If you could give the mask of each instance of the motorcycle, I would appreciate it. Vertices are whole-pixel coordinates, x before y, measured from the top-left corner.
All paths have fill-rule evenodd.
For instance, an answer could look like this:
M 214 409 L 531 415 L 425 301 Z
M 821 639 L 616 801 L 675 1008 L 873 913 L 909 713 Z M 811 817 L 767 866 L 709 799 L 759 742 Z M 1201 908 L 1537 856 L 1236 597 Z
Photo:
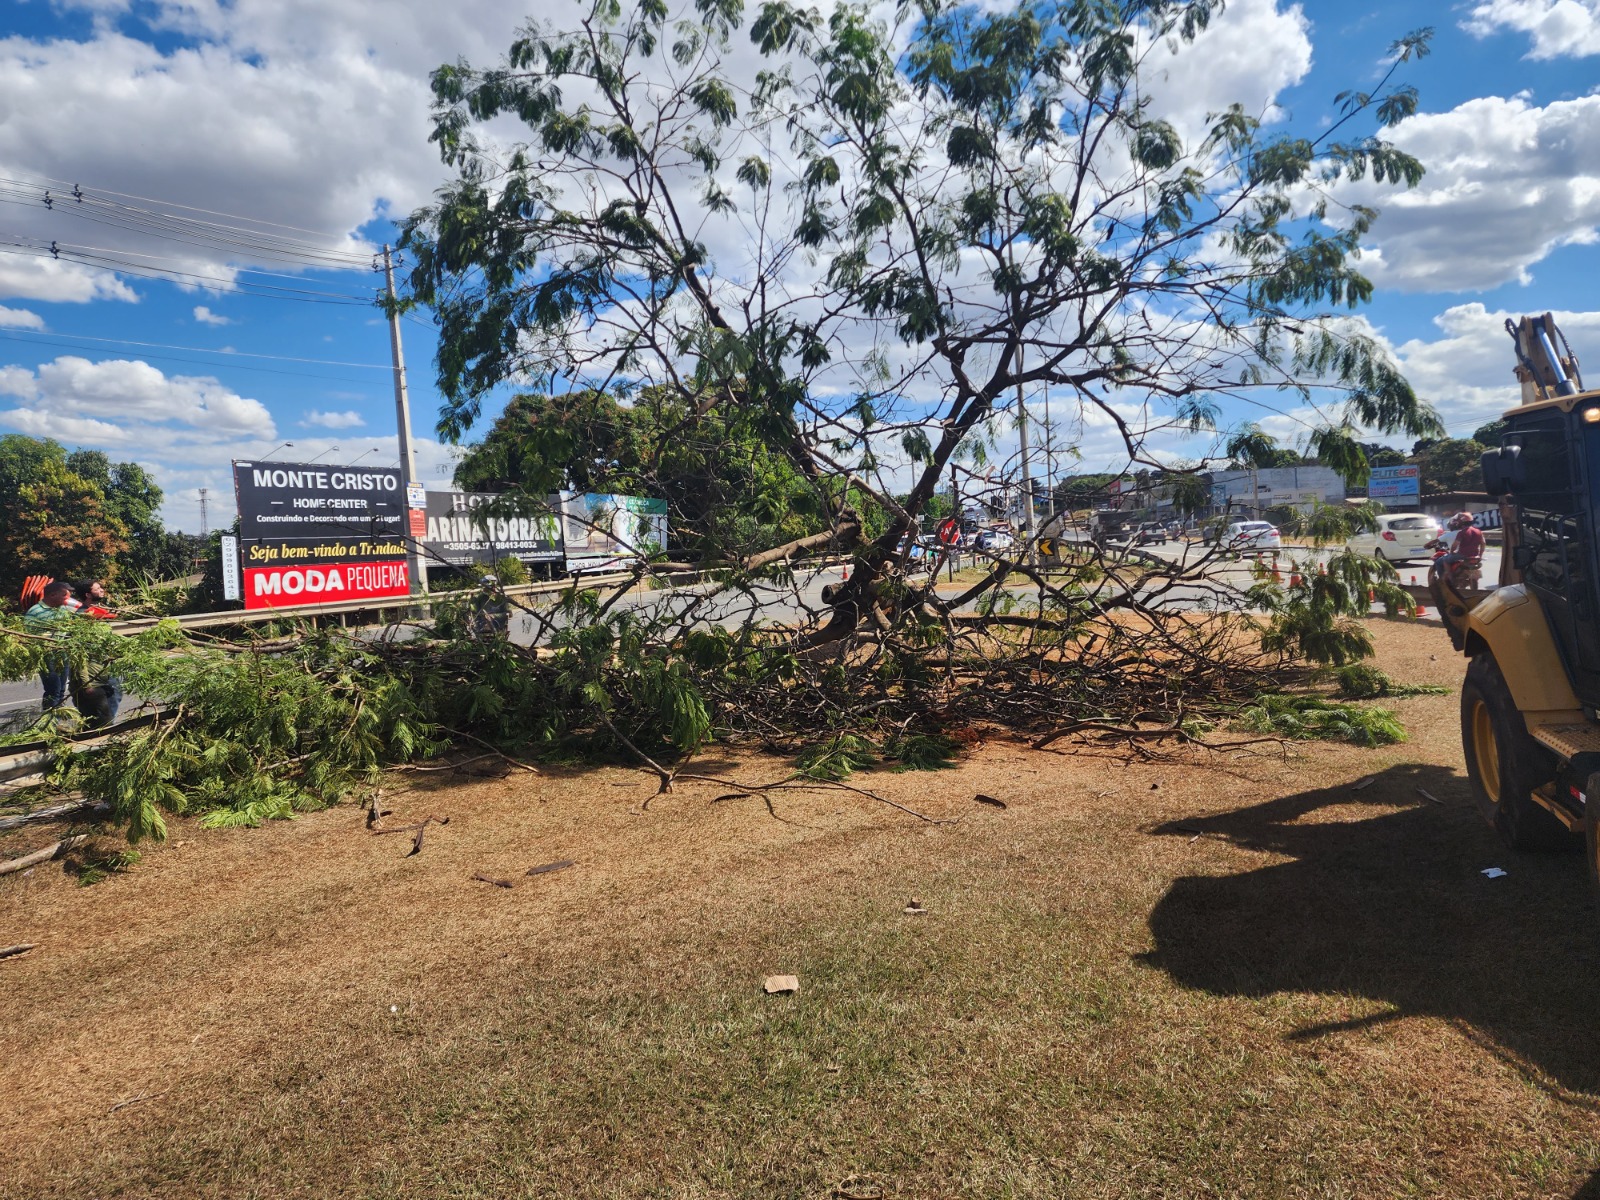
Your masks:
M 1480 591 L 1481 583 L 1482 565 L 1481 558 L 1463 560 L 1448 565 L 1447 573 L 1450 584 L 1458 591 Z M 1423 548 L 1434 551 L 1434 563 L 1436 567 L 1450 552 L 1450 547 L 1443 537 L 1430 540 Z

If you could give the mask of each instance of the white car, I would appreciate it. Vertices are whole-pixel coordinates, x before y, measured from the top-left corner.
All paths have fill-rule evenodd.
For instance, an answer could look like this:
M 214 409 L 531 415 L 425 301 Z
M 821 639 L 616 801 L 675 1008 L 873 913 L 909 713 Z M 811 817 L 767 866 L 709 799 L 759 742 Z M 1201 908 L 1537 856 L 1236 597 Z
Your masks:
M 1442 529 L 1437 519 L 1426 514 L 1416 513 L 1391 513 L 1378 516 L 1376 530 L 1359 532 L 1348 540 L 1347 549 L 1385 559 L 1392 564 L 1410 560 L 1432 559 L 1432 551 L 1426 548 L 1428 543 L 1442 536 Z
M 1224 549 L 1241 554 L 1277 553 L 1281 547 L 1280 531 L 1267 521 L 1237 521 L 1230 524 L 1224 532 L 1221 539 Z
M 979 551 L 999 551 L 1009 549 L 1013 546 L 1012 534 L 1004 530 L 984 530 L 977 538 L 976 547 Z

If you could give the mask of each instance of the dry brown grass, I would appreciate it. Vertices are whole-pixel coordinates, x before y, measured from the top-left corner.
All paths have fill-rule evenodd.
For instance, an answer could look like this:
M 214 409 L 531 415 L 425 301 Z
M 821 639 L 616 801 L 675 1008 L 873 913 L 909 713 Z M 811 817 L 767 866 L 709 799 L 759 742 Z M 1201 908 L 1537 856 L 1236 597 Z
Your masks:
M 1276 755 L 1144 764 L 1104 749 L 1064 756 L 991 743 L 955 772 L 859 776 L 884 795 L 959 823 L 931 826 L 843 792 L 712 802 L 726 788 L 688 784 L 641 807 L 655 786 L 644 774 L 601 769 L 420 788 L 396 799 L 397 816 L 449 814 L 414 859 L 404 837 L 369 837 L 353 806 L 251 831 L 204 832 L 182 825 L 128 874 L 82 889 L 56 867 L 0 883 L 0 942 L 38 941 L 38 950 L 0 965 L 8 1053 L 0 1125 L 0 1196 L 344 1196 L 823 1197 L 851 1173 L 879 1179 L 898 1196 L 1600 1196 L 1600 1021 L 1595 909 L 1578 859 L 1511 856 L 1474 813 L 1461 774 L 1453 695 L 1398 701 L 1414 740 L 1378 751 L 1315 745 Z M 1382 623 L 1380 663 L 1404 681 L 1458 683 L 1462 668 L 1438 629 Z M 795 996 L 763 996 L 763 975 L 794 972 L 803 984 Z M 716 772 L 772 778 L 775 763 L 743 758 Z M 530 879 L 526 867 L 563 857 L 576 868 Z M 470 879 L 474 872 L 517 880 L 510 892 Z M 975 790 L 1007 800 L 1005 812 L 972 803 Z M 914 895 L 929 914 L 901 913 Z

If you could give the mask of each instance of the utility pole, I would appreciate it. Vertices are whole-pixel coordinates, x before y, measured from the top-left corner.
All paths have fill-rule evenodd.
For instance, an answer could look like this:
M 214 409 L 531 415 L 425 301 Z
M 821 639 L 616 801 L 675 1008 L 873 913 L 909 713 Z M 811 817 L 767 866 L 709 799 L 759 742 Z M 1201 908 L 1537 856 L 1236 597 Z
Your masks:
M 961 538 L 963 519 L 958 489 L 956 464 L 952 458 L 950 466 L 950 476 L 952 512 L 951 517 L 955 522 L 955 539 Z M 957 569 L 956 562 L 958 555 L 959 539 L 945 547 L 949 569 L 948 578 L 952 580 Z
M 396 303 L 390 245 L 385 243 L 383 249 L 384 276 L 389 306 L 388 311 L 398 432 L 399 458 L 403 486 L 406 490 L 406 526 L 400 531 L 407 541 L 410 590 L 413 595 L 425 594 L 427 590 L 427 567 L 418 539 L 413 536 L 409 524 L 413 488 L 420 486 L 417 476 L 415 453 L 412 444 L 409 405 L 399 319 Z
M 1054 524 L 1056 516 L 1056 506 L 1053 489 L 1053 428 L 1050 417 L 1049 395 L 1049 386 L 1047 382 L 1044 386 L 1044 417 L 1045 435 L 1046 487 L 1048 524 Z M 1058 528 L 1055 532 L 1059 535 L 1060 531 Z
M 199 516 L 201 528 L 201 538 L 205 539 L 209 534 L 208 519 L 208 489 L 202 486 L 198 489 L 199 503 Z
M 1029 457 L 1028 427 L 1021 376 L 1023 359 L 1020 343 L 1017 355 L 1018 373 L 1017 396 L 1022 488 L 1023 492 L 1024 537 L 1026 541 L 1026 552 L 1029 562 L 1033 561 L 1036 541 L 1036 531 Z

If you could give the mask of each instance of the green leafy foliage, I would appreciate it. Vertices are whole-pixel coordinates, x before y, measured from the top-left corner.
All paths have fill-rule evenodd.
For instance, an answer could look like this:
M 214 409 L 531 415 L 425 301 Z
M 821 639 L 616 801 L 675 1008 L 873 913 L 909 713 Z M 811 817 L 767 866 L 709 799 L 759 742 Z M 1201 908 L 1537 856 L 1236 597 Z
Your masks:
M 125 872 L 140 861 L 141 856 L 139 852 L 129 848 L 93 854 L 87 857 L 78 870 L 77 882 L 79 886 L 86 887 L 102 882 L 113 875 Z
M 1286 537 L 1318 546 L 1326 546 L 1345 542 L 1358 533 L 1374 529 L 1380 510 L 1370 503 L 1352 504 L 1330 504 L 1318 501 L 1306 508 L 1296 507 L 1285 510 L 1279 529 Z
M 128 691 L 167 709 L 160 721 L 115 738 L 91 751 L 61 758 L 59 782 L 107 804 L 132 841 L 166 836 L 166 813 L 201 813 L 211 825 L 257 824 L 262 820 L 333 803 L 388 764 L 431 754 L 438 748 L 437 727 L 424 713 L 406 679 L 389 668 L 385 648 L 327 631 L 290 639 L 290 643 L 221 648 L 190 643 L 171 622 L 124 638 L 97 621 L 69 621 L 60 639 L 29 638 L 12 625 L 0 627 L 0 673 L 9 678 L 29 678 L 45 657 L 67 657 L 75 674 L 92 679 L 116 675 Z
M 1269 652 L 1294 656 L 1316 664 L 1339 666 L 1372 656 L 1372 636 L 1361 620 L 1374 602 L 1382 603 L 1389 614 L 1415 614 L 1415 602 L 1399 585 L 1395 569 L 1385 561 L 1342 549 L 1329 558 L 1324 568 L 1312 563 L 1294 563 L 1287 585 L 1262 578 L 1248 591 L 1248 604 L 1269 614 L 1261 645 Z
M 807 748 L 797 757 L 796 764 L 801 773 L 815 780 L 837 782 L 846 779 L 856 770 L 873 766 L 881 761 L 882 756 L 877 746 L 865 737 L 852 733 L 839 733 L 825 741 Z
M 1348 663 L 1334 672 L 1342 696 L 1352 699 L 1367 699 L 1385 697 L 1402 697 L 1420 695 L 1441 695 L 1449 693 L 1449 689 L 1439 685 L 1415 685 L 1398 683 L 1380 668 L 1369 663 Z
M 661 496 L 667 503 L 675 554 L 714 559 L 736 559 L 828 527 L 828 495 L 819 496 L 782 452 L 775 451 L 752 422 L 715 415 L 699 420 L 667 389 L 649 387 L 626 399 L 589 390 L 552 396 L 525 394 L 514 397 L 480 442 L 470 447 L 456 467 L 455 482 L 469 491 L 511 491 L 538 503 L 557 490 Z
M 936 733 L 905 733 L 891 739 L 886 748 L 886 756 L 898 760 L 900 769 L 921 771 L 950 769 L 955 767 L 960 748 L 959 744 L 947 734 Z
M 1404 728 L 1391 710 L 1335 702 L 1311 696 L 1267 693 L 1258 697 L 1255 702 L 1241 709 L 1236 720 L 1238 727 L 1246 731 L 1298 740 L 1344 741 L 1370 747 L 1395 743 L 1405 740 Z
M 1421 442 L 1410 461 L 1419 467 L 1424 491 L 1481 491 L 1483 486 L 1481 458 L 1489 447 L 1475 437 L 1468 439 L 1440 439 Z

